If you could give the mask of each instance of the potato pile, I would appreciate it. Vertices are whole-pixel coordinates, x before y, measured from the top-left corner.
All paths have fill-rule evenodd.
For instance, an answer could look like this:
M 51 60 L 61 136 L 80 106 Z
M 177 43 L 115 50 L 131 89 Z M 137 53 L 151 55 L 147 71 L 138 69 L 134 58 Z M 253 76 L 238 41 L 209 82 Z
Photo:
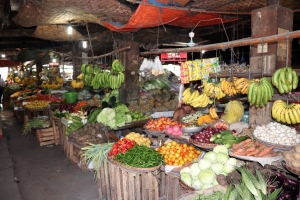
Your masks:
M 289 151 L 285 151 L 283 154 L 285 160 L 288 166 L 290 166 L 298 170 L 300 170 L 300 145 L 296 145 L 293 149 Z
M 134 141 L 139 145 L 144 145 L 148 147 L 150 147 L 151 142 L 149 138 L 144 137 L 138 133 L 132 132 L 131 132 L 124 137 L 127 139 L 129 139 Z

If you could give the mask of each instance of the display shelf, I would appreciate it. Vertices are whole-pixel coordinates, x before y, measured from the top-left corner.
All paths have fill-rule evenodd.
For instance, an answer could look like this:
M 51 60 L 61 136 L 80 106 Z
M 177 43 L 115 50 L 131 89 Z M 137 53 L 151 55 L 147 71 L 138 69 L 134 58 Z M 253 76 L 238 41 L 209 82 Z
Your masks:
M 229 77 L 231 76 L 231 73 L 229 72 L 225 72 L 221 73 L 210 73 L 209 76 L 211 78 L 215 78 L 216 76 L 220 78 L 224 78 Z M 272 73 L 251 73 L 251 78 L 261 78 L 262 76 L 265 77 L 270 77 L 274 74 Z M 232 76 L 235 77 L 241 78 L 243 77 L 248 78 L 249 76 L 249 72 L 234 72 L 233 74 L 232 72 Z

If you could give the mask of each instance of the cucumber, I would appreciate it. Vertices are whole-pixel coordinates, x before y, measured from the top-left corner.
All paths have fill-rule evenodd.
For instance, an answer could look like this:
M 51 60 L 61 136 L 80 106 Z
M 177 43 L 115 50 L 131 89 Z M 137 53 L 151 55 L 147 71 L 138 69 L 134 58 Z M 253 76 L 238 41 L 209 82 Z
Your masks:
M 210 139 L 210 142 L 214 142 L 217 138 L 217 135 L 213 135 Z
M 213 142 L 216 144 L 223 144 L 223 140 L 219 138 L 220 139 L 217 139 Z
M 233 144 L 236 144 L 236 140 L 223 140 L 223 144 L 227 146 L 229 148 L 231 148 Z
M 220 134 L 216 134 L 217 138 L 221 138 L 223 136 Z
M 220 133 L 223 135 L 226 135 L 231 134 L 232 136 L 232 131 L 230 130 L 224 130 Z
M 224 140 L 235 140 L 236 138 L 234 135 L 230 134 L 225 134 L 227 135 L 223 135 L 222 138 Z
M 72 120 L 81 121 L 82 119 L 80 117 L 76 116 L 72 116 Z

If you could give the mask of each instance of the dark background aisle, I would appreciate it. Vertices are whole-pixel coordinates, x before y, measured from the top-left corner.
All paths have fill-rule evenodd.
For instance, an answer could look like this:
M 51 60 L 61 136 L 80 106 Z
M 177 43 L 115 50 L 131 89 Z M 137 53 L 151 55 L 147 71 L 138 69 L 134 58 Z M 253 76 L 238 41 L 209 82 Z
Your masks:
M 94 180 L 94 174 L 89 171 L 83 171 L 78 167 L 69 161 L 64 154 L 60 146 L 40 147 L 35 135 L 33 133 L 26 138 L 22 136 L 22 125 L 17 123 L 13 115 L 13 111 L 2 111 L 1 116 L 4 136 L 6 136 L 9 153 L 11 156 L 14 166 L 14 175 L 18 180 L 19 191 L 23 200 L 74 200 L 78 199 L 83 200 L 95 200 L 99 198 L 97 184 Z M 0 188 L 0 194 L 10 191 L 4 191 L 4 188 Z

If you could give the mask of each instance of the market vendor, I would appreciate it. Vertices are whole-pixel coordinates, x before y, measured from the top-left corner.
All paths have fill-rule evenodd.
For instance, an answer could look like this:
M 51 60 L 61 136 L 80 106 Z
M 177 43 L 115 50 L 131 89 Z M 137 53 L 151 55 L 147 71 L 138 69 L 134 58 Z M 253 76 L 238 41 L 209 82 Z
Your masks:
M 193 107 L 187 104 L 182 104 L 181 107 L 179 107 L 175 112 L 174 110 L 173 116 L 173 120 L 178 121 L 179 121 L 183 118 L 182 117 L 192 114 L 194 114 L 196 111 Z

